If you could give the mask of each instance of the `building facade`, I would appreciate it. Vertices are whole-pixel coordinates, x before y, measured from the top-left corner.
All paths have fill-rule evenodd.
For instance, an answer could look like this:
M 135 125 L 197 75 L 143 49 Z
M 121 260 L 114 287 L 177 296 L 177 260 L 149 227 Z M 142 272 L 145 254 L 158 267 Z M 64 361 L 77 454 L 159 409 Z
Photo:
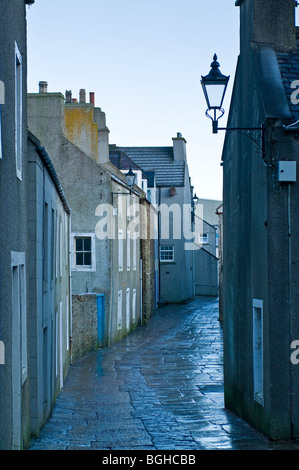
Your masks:
M 109 161 L 109 130 L 106 125 L 105 113 L 94 106 L 94 95 L 90 96 L 91 100 L 87 104 L 85 90 L 80 90 L 80 101 L 71 98 L 71 92 L 67 91 L 65 96 L 60 93 L 48 93 L 44 82 L 39 93 L 28 95 L 28 121 L 29 127 L 51 154 L 58 174 L 63 186 L 72 211 L 71 261 L 72 277 L 73 320 L 72 341 L 72 360 L 98 347 L 112 344 L 140 324 L 142 316 L 141 265 L 141 253 L 140 238 L 134 237 L 130 229 L 130 208 L 139 204 L 140 198 L 144 197 L 143 191 L 136 186 L 129 188 L 123 173 Z
M 207 296 L 218 297 L 218 259 L 216 255 L 216 228 L 204 220 L 200 218 L 198 225 L 201 229 L 199 233 L 196 236 L 196 245 L 198 249 L 194 251 L 195 267 L 195 295 L 202 296 Z M 196 214 L 195 218 L 199 218 Z
M 188 169 L 186 149 L 186 141 L 179 132 L 173 140 L 173 147 L 115 147 L 122 151 L 140 167 L 144 173 L 154 173 L 155 178 L 156 194 L 155 204 L 157 209 L 158 219 L 157 235 L 158 239 L 158 252 L 159 276 L 158 283 L 159 301 L 162 306 L 164 302 L 176 303 L 185 302 L 195 297 L 194 236 L 192 232 L 191 209 L 192 189 Z
M 269 2 L 265 0 L 238 0 L 236 4 L 240 9 L 240 51 L 227 127 L 259 128 L 264 124 L 265 130 L 258 130 L 248 136 L 231 131 L 226 136 L 223 152 L 223 289 L 225 402 L 227 407 L 273 439 L 288 439 L 299 438 L 299 370 L 296 358 L 296 342 L 299 338 L 298 321 L 298 262 L 297 211 L 299 199 L 298 182 L 298 102 L 295 98 L 299 68 L 295 21 L 295 3 L 291 0 Z
M 0 239 L 1 272 L 0 277 L 0 338 L 4 351 L 4 357 L 0 366 L 0 449 L 18 449 L 28 442 L 30 435 L 30 419 L 29 414 L 30 392 L 28 376 L 28 262 L 27 239 L 27 150 L 26 93 L 26 6 L 24 0 L 5 1 L 1 4 L 0 27 L 0 43 L 6 47 L 0 46 L 0 74 L 2 97 L 0 106 L 1 110 L 0 192 L 1 196 L 0 213 L 1 224 Z
M 38 436 L 42 427 L 50 416 L 55 400 L 63 386 L 70 362 L 71 308 L 70 263 L 69 253 L 70 231 L 70 210 L 54 167 L 46 151 L 35 137 L 29 131 L 28 140 L 28 207 L 29 211 L 28 226 L 28 259 L 29 281 L 28 285 L 30 354 L 30 427 L 31 435 Z
M 38 435 L 41 427 L 50 414 L 68 367 L 68 335 L 67 331 L 69 284 L 69 263 L 63 261 L 61 274 L 58 281 L 51 278 L 52 257 L 49 249 L 47 258 L 46 249 L 53 233 L 51 226 L 51 213 L 59 215 L 63 223 L 61 233 L 59 251 L 66 256 L 68 252 L 69 210 L 58 179 L 49 157 L 44 154 L 34 136 L 28 136 L 27 127 L 27 61 L 26 38 L 26 5 L 33 4 L 33 0 L 4 0 L 1 5 L 0 26 L 0 214 L 1 225 L 0 238 L 0 427 L 0 450 L 16 450 L 29 448 L 31 435 Z M 51 371 L 53 359 L 57 365 L 54 377 Z M 62 311 L 58 309 L 62 302 Z

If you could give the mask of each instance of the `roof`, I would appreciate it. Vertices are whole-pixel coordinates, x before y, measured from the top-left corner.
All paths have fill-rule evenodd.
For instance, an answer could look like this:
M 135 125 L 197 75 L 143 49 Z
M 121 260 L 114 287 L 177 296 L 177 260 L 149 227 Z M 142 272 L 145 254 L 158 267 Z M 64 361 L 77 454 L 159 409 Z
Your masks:
M 113 148 L 109 150 L 109 157 L 110 161 L 114 166 L 120 170 L 127 170 L 129 171 L 131 166 L 133 171 L 142 171 L 142 168 L 137 165 L 132 159 L 128 157 L 128 155 L 121 150 Z M 143 177 L 145 180 L 148 176 L 144 173 L 143 172 Z
M 136 164 L 146 172 L 151 171 L 155 171 L 156 183 L 157 187 L 184 186 L 185 178 L 185 161 L 174 160 L 173 153 L 173 147 L 118 147 L 118 149 L 126 153 L 129 158 L 133 160 Z
M 256 48 L 256 67 L 257 65 L 256 73 L 258 77 L 261 96 L 265 117 L 269 119 L 281 119 L 289 122 L 292 117 L 290 112 L 289 103 L 286 94 L 284 85 L 282 78 L 278 60 L 278 54 L 271 45 L 259 44 Z
M 218 216 L 216 215 L 216 211 L 222 202 L 221 200 L 216 200 L 200 198 L 198 200 L 198 204 L 202 204 L 203 206 L 203 216 L 204 220 L 210 224 L 210 225 L 215 226 L 219 224 Z
M 71 211 L 66 199 L 66 197 L 55 169 L 51 160 L 45 148 L 41 146 L 40 141 L 28 130 L 28 139 L 35 147 L 38 154 L 46 168 L 54 184 L 61 201 L 65 210 L 67 214 L 71 214 Z
M 131 166 L 133 170 L 141 170 L 141 168 L 132 160 L 121 150 L 117 149 L 111 149 L 113 150 L 109 150 L 109 158 L 112 164 L 118 168 L 118 169 L 125 170 L 129 170 Z
M 292 103 L 291 99 L 291 95 L 297 87 L 293 88 L 291 86 L 293 81 L 298 80 L 299 74 L 299 30 L 297 27 L 297 51 L 288 53 L 276 53 L 282 79 L 287 97 L 291 114 L 295 123 L 299 120 L 299 108 L 298 104 Z

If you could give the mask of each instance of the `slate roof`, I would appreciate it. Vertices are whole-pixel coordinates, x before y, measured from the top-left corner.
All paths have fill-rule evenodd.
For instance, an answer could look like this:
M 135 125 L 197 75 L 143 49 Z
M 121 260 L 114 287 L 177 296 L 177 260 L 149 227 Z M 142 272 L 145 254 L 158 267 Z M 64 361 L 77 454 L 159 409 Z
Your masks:
M 41 144 L 39 140 L 28 130 L 27 133 L 28 140 L 34 145 L 37 153 L 41 159 L 47 170 L 54 184 L 63 206 L 67 214 L 71 215 L 71 210 L 69 206 L 63 189 L 55 169 L 53 164 L 45 148 Z
M 291 113 L 293 118 L 295 122 L 299 120 L 299 104 L 292 104 L 291 99 L 291 94 L 299 87 L 291 88 L 291 85 L 294 80 L 299 80 L 299 29 L 297 29 L 297 51 L 289 53 L 277 53 L 277 58 L 280 70 L 288 101 Z
M 146 172 L 151 171 L 155 171 L 156 185 L 158 187 L 184 186 L 185 174 L 185 161 L 173 160 L 173 147 L 117 147 L 122 151 L 140 167 Z
M 109 150 L 109 158 L 112 164 L 118 168 L 122 170 L 129 170 L 132 166 L 132 170 L 141 170 L 141 168 L 122 151 L 120 150 L 116 150 L 112 149 L 114 150 Z

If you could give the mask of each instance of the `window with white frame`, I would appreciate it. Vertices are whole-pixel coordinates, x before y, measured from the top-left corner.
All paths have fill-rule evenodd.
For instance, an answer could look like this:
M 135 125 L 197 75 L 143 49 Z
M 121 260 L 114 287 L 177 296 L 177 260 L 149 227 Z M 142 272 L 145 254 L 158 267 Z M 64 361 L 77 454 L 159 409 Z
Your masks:
M 199 243 L 202 244 L 207 244 L 208 242 L 208 233 L 201 233 L 203 234 L 199 234 Z
M 95 252 L 95 234 L 89 233 L 74 233 L 73 236 L 73 270 L 82 271 L 95 271 L 96 267 Z
M 127 271 L 130 271 L 131 267 L 131 235 L 129 229 L 127 232 Z
M 22 128 L 23 124 L 22 113 L 22 94 L 23 96 L 22 87 L 22 56 L 20 52 L 16 43 L 15 44 L 15 141 L 16 163 L 16 173 L 19 180 L 22 180 Z
M 2 147 L 2 136 L 1 123 L 2 119 L 1 114 L 1 104 L 2 106 L 5 102 L 5 89 L 4 82 L 0 80 L 0 158 L 1 160 L 3 156 Z
M 163 262 L 173 262 L 174 260 L 174 246 L 172 245 L 164 245 L 160 246 L 160 261 Z
M 137 268 L 137 235 L 135 232 L 133 235 L 133 256 L 132 254 L 133 260 L 133 270 L 136 270 Z
M 25 381 L 28 375 L 27 340 L 27 324 L 26 289 L 25 253 L 21 252 L 12 252 L 11 255 L 12 281 L 12 299 L 13 321 L 13 338 L 14 356 L 19 359 L 15 360 L 20 364 L 22 385 Z
M 126 291 L 126 328 L 128 332 L 130 328 L 131 319 L 130 318 L 130 288 L 127 288 Z
M 124 252 L 124 242 L 123 231 L 124 230 L 120 229 L 118 231 L 118 269 L 119 271 L 123 271 Z
M 132 320 L 135 324 L 136 318 L 136 288 L 134 288 L 132 292 Z

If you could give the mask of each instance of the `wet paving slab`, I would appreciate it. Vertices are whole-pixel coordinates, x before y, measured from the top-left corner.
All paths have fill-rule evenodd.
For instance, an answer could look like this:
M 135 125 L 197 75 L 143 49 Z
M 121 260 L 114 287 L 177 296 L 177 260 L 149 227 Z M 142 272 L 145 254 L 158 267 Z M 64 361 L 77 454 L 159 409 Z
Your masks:
M 218 450 L 299 450 L 299 445 L 291 442 L 272 442 L 224 408 L 223 381 L 223 357 L 222 326 L 218 319 L 218 301 L 213 298 L 198 298 L 185 305 L 170 305 L 156 310 L 148 324 L 136 330 L 112 347 L 101 349 L 79 360 L 70 367 L 64 386 L 58 398 L 51 417 L 42 430 L 38 439 L 32 441 L 31 450 L 100 450 L 107 451 L 118 450 L 175 451 Z

